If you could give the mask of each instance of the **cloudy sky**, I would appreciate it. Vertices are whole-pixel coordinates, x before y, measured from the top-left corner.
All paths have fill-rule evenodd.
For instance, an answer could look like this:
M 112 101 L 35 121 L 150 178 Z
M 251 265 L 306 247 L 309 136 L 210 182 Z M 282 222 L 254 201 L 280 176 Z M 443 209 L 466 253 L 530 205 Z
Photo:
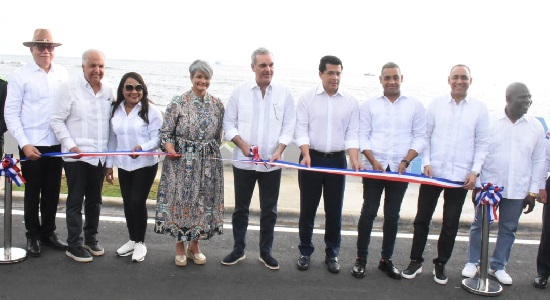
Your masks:
M 30 40 L 35 28 L 51 28 L 55 39 L 63 43 L 55 55 L 77 57 L 88 48 L 102 49 L 108 58 L 148 60 L 191 61 L 198 58 L 230 64 L 248 64 L 251 51 L 261 45 L 274 51 L 278 67 L 315 68 L 320 57 L 327 54 L 337 55 L 343 60 L 345 68 L 378 72 L 386 61 L 396 61 L 406 74 L 429 76 L 446 76 L 451 66 L 457 63 L 467 63 L 479 77 L 506 76 L 519 80 L 531 78 L 550 66 L 548 32 L 550 21 L 542 1 L 536 0 L 485 0 L 481 1 L 415 0 L 373 1 L 369 0 L 309 1 L 292 0 L 262 1 L 247 0 L 171 1 L 162 0 L 150 1 L 137 0 L 131 1 L 102 0 L 86 1 L 63 0 L 51 1 L 26 0 L 22 1 L 9 0 L 2 4 L 0 54 L 28 54 L 28 49 L 20 43 Z

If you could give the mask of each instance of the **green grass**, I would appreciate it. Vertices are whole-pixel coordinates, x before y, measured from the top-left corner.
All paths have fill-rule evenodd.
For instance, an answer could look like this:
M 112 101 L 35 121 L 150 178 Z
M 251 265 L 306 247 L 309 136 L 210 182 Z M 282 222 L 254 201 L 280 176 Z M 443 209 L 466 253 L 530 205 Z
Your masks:
M 102 195 L 109 197 L 121 197 L 120 188 L 118 178 L 113 179 L 113 184 L 107 183 L 109 182 L 104 182 L 103 187 Z M 156 179 L 152 186 L 149 195 L 148 199 L 156 200 L 157 196 L 158 184 L 158 180 Z M 63 174 L 61 184 L 61 194 L 67 194 L 68 188 L 67 190 L 67 185 L 65 176 Z M 24 184 L 20 187 L 12 183 L 13 191 L 24 191 Z

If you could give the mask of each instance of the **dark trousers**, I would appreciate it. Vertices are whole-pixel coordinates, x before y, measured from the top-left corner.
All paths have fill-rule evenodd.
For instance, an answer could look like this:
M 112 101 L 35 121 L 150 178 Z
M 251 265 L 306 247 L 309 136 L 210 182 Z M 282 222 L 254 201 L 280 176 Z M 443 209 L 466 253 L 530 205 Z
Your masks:
M 118 173 L 121 192 L 123 200 L 124 211 L 130 240 L 137 242 L 144 242 L 148 216 L 146 202 L 152 185 L 158 170 L 158 164 L 155 165 L 138 169 L 132 171 L 128 171 L 119 168 Z
M 386 180 L 363 178 L 363 198 L 364 200 L 358 225 L 357 256 L 365 259 L 368 255 L 368 251 L 374 219 L 376 218 L 380 204 L 382 193 L 385 188 L 384 210 L 383 239 L 381 257 L 383 260 L 391 259 L 393 254 L 398 227 L 400 209 L 402 201 L 408 186 L 408 182 L 397 182 Z
M 27 238 L 34 239 L 46 238 L 52 234 L 56 228 L 55 219 L 58 206 L 62 173 L 63 162 L 61 158 L 48 158 L 39 159 L 34 161 L 29 160 L 21 162 L 21 167 L 22 175 L 26 180 L 24 196 L 24 218 Z M 55 152 L 62 151 L 59 144 L 54 146 L 39 146 L 35 147 L 42 153 Z M 23 151 L 19 148 L 20 157 L 25 158 Z
M 444 201 L 443 212 L 443 222 L 437 245 L 438 254 L 437 258 L 433 260 L 434 264 L 439 263 L 446 264 L 450 258 L 454 247 L 455 241 L 459 226 L 460 217 L 468 190 L 461 188 L 445 188 L 429 185 L 422 184 L 420 187 L 417 208 L 417 213 L 414 222 L 414 231 L 413 242 L 411 250 L 410 259 L 415 261 L 424 262 L 423 255 L 429 232 L 430 223 L 440 195 L 443 190 L 443 197 Z
M 75 247 L 82 246 L 83 242 L 81 234 L 84 230 L 84 238 L 86 242 L 93 242 L 97 241 L 98 226 L 102 200 L 101 194 L 105 172 L 105 165 L 100 163 L 96 166 L 83 162 L 79 161 L 77 162 L 65 162 L 64 167 L 67 180 L 68 189 L 68 193 L 66 205 L 66 219 L 68 234 L 67 242 L 70 247 Z M 85 221 L 83 228 L 82 214 L 83 202 L 84 206 Z
M 277 218 L 277 205 L 279 194 L 281 175 L 281 169 L 268 172 L 260 172 L 253 170 L 245 170 L 233 167 L 235 196 L 235 209 L 232 216 L 232 220 L 234 243 L 234 251 L 240 253 L 244 252 L 246 245 L 246 235 L 249 218 L 249 209 L 254 189 L 257 181 L 259 188 L 259 198 L 261 214 L 260 219 L 260 237 L 259 241 L 260 255 L 263 256 L 271 254 L 274 235 L 274 229 Z
M 549 203 L 545 203 L 543 211 L 543 219 L 542 232 L 538 251 L 537 260 L 537 270 L 538 274 L 546 276 L 550 276 L 550 212 L 548 207 Z M 549 191 L 550 189 L 550 179 L 547 179 L 546 186 L 546 190 Z
M 345 186 L 345 176 L 311 171 L 299 170 L 298 177 L 300 192 L 300 201 L 299 234 L 300 239 L 299 250 L 301 255 L 310 256 L 314 251 L 314 247 L 312 239 L 315 217 L 320 201 L 321 195 L 323 195 L 325 214 L 325 253 L 328 258 L 337 257 L 339 254 L 341 239 L 341 231 L 342 209 Z M 344 150 L 340 155 L 332 157 L 326 157 L 310 151 L 311 165 L 318 167 L 346 168 L 347 164 Z

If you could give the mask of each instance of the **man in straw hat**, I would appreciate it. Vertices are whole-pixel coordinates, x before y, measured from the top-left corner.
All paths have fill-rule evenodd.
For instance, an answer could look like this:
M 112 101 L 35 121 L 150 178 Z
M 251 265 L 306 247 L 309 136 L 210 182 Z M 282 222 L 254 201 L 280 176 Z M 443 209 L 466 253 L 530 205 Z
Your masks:
M 15 70 L 8 80 L 9 86 L 5 106 L 5 119 L 8 130 L 17 141 L 19 146 L 19 154 L 21 159 L 26 158 L 21 164 L 22 174 L 26 180 L 24 198 L 24 218 L 26 230 L 27 244 L 26 251 L 31 256 L 38 257 L 41 253 L 40 245 L 46 245 L 58 249 L 64 249 L 68 246 L 59 239 L 55 232 L 55 218 L 59 199 L 62 170 L 62 158 L 48 158 L 40 159 L 43 153 L 61 151 L 60 143 L 49 125 L 52 105 L 60 85 L 69 77 L 66 69 L 60 65 L 53 63 L 56 48 L 62 44 L 53 41 L 51 32 L 47 29 L 36 29 L 33 36 L 32 41 L 22 43 L 29 48 L 32 55 L 33 61 Z

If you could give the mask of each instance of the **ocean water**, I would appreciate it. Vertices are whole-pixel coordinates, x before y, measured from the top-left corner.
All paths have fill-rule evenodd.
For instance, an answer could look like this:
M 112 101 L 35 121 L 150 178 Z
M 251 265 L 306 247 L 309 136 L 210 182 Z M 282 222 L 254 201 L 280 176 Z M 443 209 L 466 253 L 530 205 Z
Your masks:
M 132 71 L 140 73 L 143 77 L 148 87 L 151 99 L 163 110 L 172 97 L 180 94 L 190 89 L 191 85 L 188 69 L 190 62 L 142 61 L 133 60 L 107 59 L 104 79 L 117 86 L 123 74 Z M 408 95 L 416 97 L 426 105 L 435 97 L 450 91 L 446 78 L 447 74 L 408 76 L 407 70 L 403 70 L 404 80 L 401 87 L 402 91 Z M 220 98 L 226 102 L 235 86 L 245 80 L 251 79 L 254 75 L 249 66 L 238 66 L 213 63 L 214 73 L 209 90 L 211 94 Z M 348 71 L 345 67 L 340 85 L 356 96 L 360 102 L 383 91 L 377 78 L 380 70 Z M 491 112 L 500 109 L 505 105 L 504 94 L 505 86 L 511 82 L 493 76 L 481 79 L 474 76 L 474 81 L 468 93 L 485 102 Z M 320 82 L 316 65 L 309 69 L 301 69 L 279 68 L 276 65 L 274 79 L 290 87 L 296 100 L 302 92 Z M 534 102 L 530 112 L 543 117 L 550 116 L 550 88 L 546 83 L 534 84 L 526 82 L 531 90 Z M 7 77 L 18 67 L 31 61 L 31 55 L 24 56 L 18 55 L 0 55 L 0 75 Z M 82 72 L 80 58 L 71 57 L 56 57 L 55 62 L 66 67 L 71 75 Z M 421 74 L 421 72 L 412 72 L 408 73 Z M 367 77 L 367 73 L 374 74 Z

